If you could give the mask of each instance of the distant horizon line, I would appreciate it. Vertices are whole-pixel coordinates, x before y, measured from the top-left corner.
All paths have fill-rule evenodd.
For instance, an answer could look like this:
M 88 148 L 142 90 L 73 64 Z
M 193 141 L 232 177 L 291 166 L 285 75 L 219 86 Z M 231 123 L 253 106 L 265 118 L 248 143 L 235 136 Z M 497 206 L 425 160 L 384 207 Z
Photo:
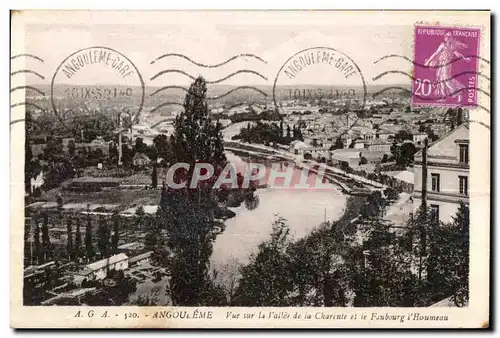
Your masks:
M 72 84 L 60 83 L 54 86 L 68 86 L 73 87 L 100 86 L 129 87 L 135 88 L 142 87 L 137 85 L 131 86 L 120 84 L 105 83 L 91 84 Z M 307 87 L 307 86 L 314 87 L 349 87 L 362 88 L 362 85 L 352 86 L 328 84 L 317 84 L 303 83 L 305 84 L 298 83 L 300 84 L 280 85 L 275 86 L 278 87 L 292 87 L 296 86 Z M 253 85 L 245 84 L 210 84 L 206 87 L 210 90 L 210 87 L 237 87 L 241 86 L 252 87 L 274 87 L 274 85 L 266 84 L 257 84 Z M 411 87 L 411 83 L 409 84 L 395 83 L 389 84 L 367 84 L 366 86 L 367 88 L 374 87 Z M 42 86 L 51 87 L 51 84 L 39 83 L 30 83 L 27 85 L 38 86 Z M 144 88 L 160 88 L 168 85 L 153 85 L 145 85 Z M 187 84 L 186 87 L 190 87 L 190 84 Z M 183 84 L 178 86 L 184 86 Z

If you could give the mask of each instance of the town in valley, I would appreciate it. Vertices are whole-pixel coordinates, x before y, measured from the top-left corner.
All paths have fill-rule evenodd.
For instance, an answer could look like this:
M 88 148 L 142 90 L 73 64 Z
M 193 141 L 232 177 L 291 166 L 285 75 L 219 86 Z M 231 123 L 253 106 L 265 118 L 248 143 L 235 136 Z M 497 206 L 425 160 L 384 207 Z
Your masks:
M 49 95 L 27 92 L 25 160 L 25 215 L 23 305 L 250 306 L 308 306 L 367 307 L 466 306 L 468 302 L 469 162 L 469 112 L 467 108 L 411 106 L 409 93 L 396 90 L 382 92 L 374 85 L 364 94 L 361 89 L 321 86 L 257 87 L 268 95 L 260 96 L 247 89 L 218 100 L 206 99 L 227 92 L 229 86 L 210 86 L 207 94 L 205 79 L 198 77 L 187 91 L 152 94 L 159 88 L 145 87 L 147 99 L 142 108 L 138 87 L 58 87 L 53 90 L 57 114 L 53 111 Z M 252 162 L 285 168 L 324 168 L 323 180 L 330 188 L 299 190 L 269 187 L 264 182 L 245 189 L 207 189 L 200 187 L 176 191 L 167 185 L 167 171 L 175 162 L 224 164 L 231 161 L 241 166 Z M 161 102 L 173 101 L 171 95 L 180 104 L 158 107 Z M 280 312 L 269 312 L 269 318 L 279 318 Z

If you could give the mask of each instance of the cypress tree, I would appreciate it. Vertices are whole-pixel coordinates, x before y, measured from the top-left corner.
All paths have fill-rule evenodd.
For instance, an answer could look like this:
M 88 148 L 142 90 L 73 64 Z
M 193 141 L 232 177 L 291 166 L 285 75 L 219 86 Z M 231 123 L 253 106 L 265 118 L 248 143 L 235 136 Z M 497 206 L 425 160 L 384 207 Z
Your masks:
M 67 220 L 67 251 L 68 257 L 71 261 L 74 257 L 73 247 L 72 230 L 72 221 L 69 217 Z
M 102 258 L 108 257 L 109 253 L 110 245 L 110 232 L 107 225 L 106 221 L 104 217 L 100 217 L 98 231 L 98 247 L 100 254 Z
M 44 260 L 48 260 L 51 254 L 50 237 L 49 239 L 48 228 L 48 217 L 47 213 L 43 213 L 42 233 L 42 248 L 43 252 Z
M 90 262 L 94 257 L 95 253 L 93 248 L 92 239 L 92 223 L 90 214 L 88 214 L 87 217 L 87 222 L 85 232 L 85 243 L 87 260 Z
M 82 246 L 81 227 L 81 220 L 82 219 L 78 218 L 76 220 L 76 224 L 75 243 L 75 258 L 78 259 L 81 257 L 82 257 Z
M 43 262 L 43 255 L 40 249 L 40 230 L 39 228 L 38 221 L 35 221 L 34 228 L 34 256 L 35 256 L 37 260 L 37 264 L 40 264 L 38 263 Z
M 162 223 L 153 229 L 157 234 L 160 228 L 168 229 L 167 244 L 174 254 L 170 262 L 170 269 L 172 273 L 171 286 L 174 305 L 197 305 L 204 304 L 204 295 L 211 294 L 212 284 L 208 275 L 210 254 L 212 253 L 213 229 L 216 224 L 214 217 L 214 211 L 217 206 L 210 181 L 205 184 L 194 189 L 163 189 L 161 207 L 157 215 L 157 220 Z M 217 172 L 226 164 L 220 123 L 211 120 L 206 99 L 206 81 L 200 76 L 190 87 L 184 102 L 184 112 L 179 115 L 176 120 L 174 137 L 171 138 L 173 154 L 176 161 L 190 164 L 190 170 L 184 178 L 189 184 L 195 162 L 209 163 L 215 166 Z
M 113 216 L 113 227 L 112 246 L 112 250 L 114 254 L 118 253 L 119 232 L 120 224 L 120 219 L 117 213 L 116 212 Z
M 152 177 L 152 188 L 156 189 L 157 187 L 157 168 L 156 164 L 153 164 Z

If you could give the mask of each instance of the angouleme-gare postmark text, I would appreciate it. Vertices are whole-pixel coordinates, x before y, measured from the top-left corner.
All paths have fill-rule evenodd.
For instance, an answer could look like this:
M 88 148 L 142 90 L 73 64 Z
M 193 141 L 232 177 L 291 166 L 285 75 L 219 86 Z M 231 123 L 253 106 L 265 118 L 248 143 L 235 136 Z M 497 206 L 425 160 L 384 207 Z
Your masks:
M 97 111 L 118 117 L 119 114 L 126 113 L 131 121 L 137 120 L 144 104 L 144 81 L 138 69 L 129 58 L 116 50 L 108 47 L 97 46 L 78 50 L 71 54 L 60 63 L 52 78 L 51 85 L 51 102 L 54 113 L 58 116 L 62 123 L 69 118 L 93 111 Z

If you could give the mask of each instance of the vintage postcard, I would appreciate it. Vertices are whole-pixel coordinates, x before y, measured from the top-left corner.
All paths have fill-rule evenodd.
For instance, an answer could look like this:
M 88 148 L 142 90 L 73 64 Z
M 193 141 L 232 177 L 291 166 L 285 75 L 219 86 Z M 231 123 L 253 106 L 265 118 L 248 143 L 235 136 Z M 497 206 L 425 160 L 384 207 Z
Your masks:
M 11 62 L 11 216 L 10 233 L 11 327 L 19 328 L 489 328 L 490 188 L 490 37 L 490 11 L 199 11 L 12 11 Z

